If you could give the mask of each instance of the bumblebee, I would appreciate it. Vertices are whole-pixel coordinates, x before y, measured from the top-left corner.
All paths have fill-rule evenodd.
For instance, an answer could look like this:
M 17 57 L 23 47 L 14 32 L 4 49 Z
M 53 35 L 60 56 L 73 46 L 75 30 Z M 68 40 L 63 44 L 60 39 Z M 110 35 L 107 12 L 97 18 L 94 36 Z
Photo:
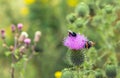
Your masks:
M 91 41 L 87 41 L 85 44 L 85 48 L 89 49 L 90 48 L 95 45 L 95 43 Z
M 72 30 L 68 30 L 68 35 L 71 36 L 76 37 L 77 34 L 76 33 L 71 31 Z

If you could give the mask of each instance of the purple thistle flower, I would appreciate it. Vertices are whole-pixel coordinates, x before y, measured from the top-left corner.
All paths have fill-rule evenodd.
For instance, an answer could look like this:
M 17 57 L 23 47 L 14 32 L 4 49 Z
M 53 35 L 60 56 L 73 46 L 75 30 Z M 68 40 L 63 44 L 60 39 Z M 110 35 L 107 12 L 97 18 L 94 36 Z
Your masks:
M 13 23 L 11 26 L 12 33 L 13 32 L 14 33 L 16 29 L 16 27 Z
M 18 29 L 18 30 L 22 30 L 23 26 L 23 25 L 24 24 L 20 23 L 17 25 Z
M 5 32 L 5 30 L 3 28 L 1 31 L 1 34 L 4 34 Z
M 27 38 L 24 40 L 25 45 L 26 43 L 28 46 L 31 42 L 31 39 Z
M 87 41 L 88 41 L 86 37 L 85 36 L 78 33 L 77 34 L 71 31 L 70 30 L 68 35 L 64 40 L 64 46 L 65 46 L 73 50 L 80 50 L 84 48 Z
M 5 39 L 5 30 L 3 28 L 1 31 L 1 35 L 2 39 Z

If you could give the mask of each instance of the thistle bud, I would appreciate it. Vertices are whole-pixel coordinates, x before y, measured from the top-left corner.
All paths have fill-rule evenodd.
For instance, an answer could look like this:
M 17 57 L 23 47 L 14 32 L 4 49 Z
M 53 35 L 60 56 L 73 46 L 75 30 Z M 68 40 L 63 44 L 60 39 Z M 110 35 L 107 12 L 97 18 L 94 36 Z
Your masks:
M 101 70 L 99 69 L 98 68 L 95 74 L 95 78 L 103 78 L 103 74 Z
M 99 8 L 102 9 L 104 8 L 105 4 L 102 0 L 101 1 L 99 0 L 98 5 Z
M 68 15 L 67 18 L 68 22 L 73 23 L 74 23 L 77 17 L 76 16 L 74 13 L 72 13 Z
M 24 24 L 20 23 L 17 25 L 18 30 L 20 30 L 21 31 L 23 27 L 23 25 Z
M 76 7 L 75 12 L 76 12 L 78 16 L 84 17 L 89 14 L 89 9 L 87 4 L 86 6 L 86 4 L 82 2 L 83 3 L 81 3 Z
M 1 38 L 4 39 L 5 39 L 5 30 L 3 28 L 1 31 Z
M 75 26 L 77 26 L 79 28 L 83 26 L 84 22 L 85 21 L 80 18 L 78 18 L 75 22 Z
M 62 74 L 61 78 L 74 78 L 73 72 L 69 70 L 65 69 L 62 71 Z
M 105 11 L 107 14 L 111 14 L 112 12 L 112 6 L 108 5 L 105 6 Z
M 70 55 L 71 63 L 76 66 L 78 66 L 82 64 L 84 62 L 85 58 L 84 52 L 81 50 L 80 51 L 78 50 L 79 51 L 72 50 Z
M 92 25 L 94 26 L 98 26 L 102 24 L 100 23 L 103 23 L 102 18 L 99 14 L 99 16 L 98 15 L 94 16 L 94 17 L 92 21 Z
M 108 64 L 110 65 L 107 65 L 105 69 L 106 75 L 108 78 L 116 78 L 117 73 L 116 66 L 112 64 Z
M 34 39 L 34 42 L 38 42 L 39 41 L 41 36 L 41 32 L 40 31 L 36 31 Z
M 25 38 L 26 39 L 28 36 L 28 34 L 26 32 L 22 32 L 18 40 L 19 42 L 23 42 Z
M 91 16 L 95 16 L 96 14 L 96 10 L 95 12 L 96 8 L 96 7 L 95 3 L 89 3 L 88 7 L 89 5 L 89 15 Z
M 30 38 L 26 38 L 25 40 L 24 38 L 24 42 L 27 46 L 28 45 L 31 43 L 31 39 Z
M 12 33 L 13 32 L 14 33 L 16 29 L 16 27 L 13 23 L 11 26 Z

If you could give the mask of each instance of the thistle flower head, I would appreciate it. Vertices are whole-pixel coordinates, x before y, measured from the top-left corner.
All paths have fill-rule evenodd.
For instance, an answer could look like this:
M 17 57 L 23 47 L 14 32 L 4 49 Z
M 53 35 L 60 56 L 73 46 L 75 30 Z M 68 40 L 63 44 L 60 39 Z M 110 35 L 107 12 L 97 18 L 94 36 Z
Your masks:
M 22 30 L 23 26 L 23 25 L 24 24 L 20 23 L 17 25 L 18 29 L 18 30 Z
M 3 28 L 1 31 L 1 38 L 4 39 L 5 39 L 5 30 Z
M 69 31 L 68 35 L 64 40 L 64 46 L 65 46 L 73 50 L 79 50 L 83 49 L 87 40 L 87 38 L 85 36 L 78 33 L 77 33 L 70 31 Z
M 16 28 L 14 24 L 12 24 L 11 27 L 12 32 L 14 33 L 16 29 Z
M 1 31 L 1 34 L 4 34 L 5 32 L 5 30 L 3 28 Z
M 28 46 L 31 42 L 31 39 L 27 38 L 24 40 L 25 45 L 26 43 Z

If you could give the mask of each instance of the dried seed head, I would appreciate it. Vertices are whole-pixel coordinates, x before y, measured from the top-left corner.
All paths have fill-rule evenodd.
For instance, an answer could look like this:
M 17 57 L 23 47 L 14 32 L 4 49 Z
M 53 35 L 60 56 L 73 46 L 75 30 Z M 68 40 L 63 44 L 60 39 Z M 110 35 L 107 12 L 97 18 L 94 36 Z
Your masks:
M 28 36 L 28 34 L 26 32 L 22 32 L 18 40 L 19 42 L 23 42 L 25 38 L 26 39 Z
M 5 49 L 7 47 L 6 43 L 3 43 L 2 45 Z
M 35 33 L 34 42 L 38 42 L 39 41 L 41 36 L 41 32 L 40 31 L 36 31 Z
M 19 50 L 19 51 L 21 55 L 25 53 L 25 48 L 26 50 L 25 46 L 21 46 Z
M 14 46 L 11 45 L 9 48 L 11 52 L 12 51 L 14 50 Z

